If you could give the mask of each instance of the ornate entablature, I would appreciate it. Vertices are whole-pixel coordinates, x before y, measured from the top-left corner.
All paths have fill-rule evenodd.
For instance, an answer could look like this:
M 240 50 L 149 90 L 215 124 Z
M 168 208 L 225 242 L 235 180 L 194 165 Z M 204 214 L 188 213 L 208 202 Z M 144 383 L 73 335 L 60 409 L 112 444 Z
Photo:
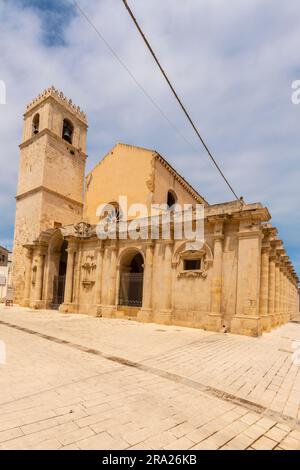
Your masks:
M 210 248 L 207 243 L 193 242 L 184 242 L 176 251 L 173 258 L 172 265 L 177 271 L 177 277 L 192 278 L 199 277 L 206 278 L 208 274 L 208 271 L 213 261 L 213 257 L 212 252 Z

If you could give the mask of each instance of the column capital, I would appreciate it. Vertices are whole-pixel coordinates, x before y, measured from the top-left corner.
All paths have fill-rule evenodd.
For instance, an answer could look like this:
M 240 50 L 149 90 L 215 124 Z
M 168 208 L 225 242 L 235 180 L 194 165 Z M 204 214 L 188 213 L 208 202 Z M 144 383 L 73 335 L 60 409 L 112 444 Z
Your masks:
M 251 238 L 258 238 L 262 239 L 262 235 L 263 236 L 261 231 L 256 229 L 257 230 L 245 230 L 237 232 L 237 235 L 238 239 Z
M 214 233 L 212 237 L 213 240 L 216 241 L 222 242 L 224 239 L 225 238 L 223 234 L 221 233 Z
M 149 240 L 145 242 L 144 245 L 146 248 L 152 248 L 150 249 L 154 248 L 155 244 L 154 240 Z
M 173 246 L 174 244 L 174 240 L 172 239 L 163 240 L 165 239 L 161 240 L 162 245 L 167 246 Z
M 37 252 L 38 256 L 43 256 L 47 253 L 48 247 L 49 246 L 43 245 L 39 245 L 37 248 Z
M 97 253 L 101 252 L 100 253 L 104 251 L 104 245 L 103 240 L 99 240 L 96 247 L 96 251 Z
M 27 257 L 31 258 L 33 256 L 34 246 L 32 245 L 24 245 L 22 246 L 26 249 L 26 253 L 25 251 Z

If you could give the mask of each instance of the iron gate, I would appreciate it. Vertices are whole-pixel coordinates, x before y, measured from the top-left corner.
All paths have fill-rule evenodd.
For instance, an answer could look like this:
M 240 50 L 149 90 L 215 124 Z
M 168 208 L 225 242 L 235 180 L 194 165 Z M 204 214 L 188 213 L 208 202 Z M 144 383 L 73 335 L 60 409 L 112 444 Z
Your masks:
M 65 275 L 61 275 L 59 276 L 55 276 L 53 282 L 53 295 L 52 308 L 54 309 L 58 309 L 60 305 L 64 302 L 65 280 L 66 276 Z
M 119 305 L 137 307 L 142 307 L 143 285 L 143 272 L 141 273 L 121 273 L 120 276 L 119 301 Z

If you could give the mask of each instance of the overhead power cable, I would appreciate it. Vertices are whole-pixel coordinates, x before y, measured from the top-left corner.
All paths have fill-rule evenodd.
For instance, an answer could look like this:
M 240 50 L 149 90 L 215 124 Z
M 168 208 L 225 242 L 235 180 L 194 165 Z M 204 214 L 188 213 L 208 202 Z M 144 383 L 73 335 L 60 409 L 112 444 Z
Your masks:
M 128 4 L 126 0 L 122 0 L 122 1 L 135 25 L 147 47 L 155 61 L 166 81 L 176 99 L 195 132 L 215 166 L 229 188 L 234 195 L 236 199 L 240 201 L 241 199 L 239 198 L 218 164 L 201 135 L 193 120 L 190 115 L 171 82 L 166 73 L 149 42 L 139 24 Z
M 82 8 L 79 5 L 76 0 L 70 0 L 74 6 L 96 33 L 119 63 L 125 70 L 142 92 L 168 123 L 173 130 L 195 151 L 197 151 L 195 147 L 186 137 L 175 124 L 171 121 L 167 115 L 154 99 L 147 91 L 135 76 L 124 62 L 119 56 L 115 50 L 109 43 Z

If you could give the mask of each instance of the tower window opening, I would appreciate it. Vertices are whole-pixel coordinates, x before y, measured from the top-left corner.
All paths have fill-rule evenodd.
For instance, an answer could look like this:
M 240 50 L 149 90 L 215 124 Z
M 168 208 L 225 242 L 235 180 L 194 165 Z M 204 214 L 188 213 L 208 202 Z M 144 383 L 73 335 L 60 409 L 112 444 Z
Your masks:
M 63 122 L 63 127 L 62 138 L 71 144 L 72 144 L 73 135 L 74 127 L 72 123 L 67 119 L 66 118 Z
M 32 131 L 33 135 L 35 135 L 39 133 L 40 117 L 40 115 L 38 114 L 36 114 L 33 119 L 32 124 Z
M 177 198 L 174 192 L 172 191 L 168 191 L 167 198 L 167 205 L 170 210 L 176 203 L 177 201 Z

